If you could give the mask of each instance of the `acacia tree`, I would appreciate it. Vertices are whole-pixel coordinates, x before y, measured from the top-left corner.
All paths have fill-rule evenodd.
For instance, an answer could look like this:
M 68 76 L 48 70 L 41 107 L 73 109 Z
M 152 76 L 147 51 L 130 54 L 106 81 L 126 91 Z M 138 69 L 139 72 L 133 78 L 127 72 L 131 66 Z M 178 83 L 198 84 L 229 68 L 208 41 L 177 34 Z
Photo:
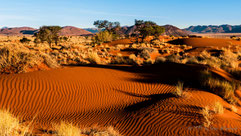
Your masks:
M 142 41 L 143 42 L 146 37 L 150 36 L 154 36 L 154 39 L 158 39 L 158 38 L 161 34 L 165 32 L 165 28 L 158 25 L 154 22 L 150 21 L 136 20 L 135 21 L 136 28 L 135 31 L 137 38 L 139 38 L 141 35 Z M 138 41 L 138 39 L 136 40 Z
M 60 40 L 59 35 L 59 33 L 62 28 L 59 26 L 43 26 L 41 27 L 40 28 L 38 33 L 35 33 L 35 42 L 42 42 L 40 43 L 46 42 L 48 43 L 50 47 L 52 47 L 52 43 L 54 42 L 56 46 L 57 45 L 59 40 Z
M 94 24 L 99 30 L 100 31 L 103 29 L 108 30 L 106 31 L 113 32 L 115 30 L 117 30 L 117 28 L 120 28 L 120 23 L 118 22 L 110 22 L 107 20 L 98 20 L 94 22 Z
M 121 29 L 120 24 L 119 22 L 110 22 L 106 20 L 98 20 L 94 22 L 94 25 L 97 27 L 99 32 L 97 33 L 95 38 L 94 38 L 97 43 L 107 42 L 113 40 L 117 39 L 119 38 L 121 34 L 120 29 Z M 102 30 L 104 31 L 101 31 Z

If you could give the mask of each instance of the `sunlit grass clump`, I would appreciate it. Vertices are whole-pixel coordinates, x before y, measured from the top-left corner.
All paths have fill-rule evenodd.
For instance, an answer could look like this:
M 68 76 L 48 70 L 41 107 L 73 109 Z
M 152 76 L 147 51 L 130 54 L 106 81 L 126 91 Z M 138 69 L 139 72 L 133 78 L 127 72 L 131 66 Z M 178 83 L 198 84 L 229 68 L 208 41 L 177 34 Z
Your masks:
M 54 129 L 55 127 L 56 135 L 59 136 L 78 136 L 82 135 L 97 136 L 122 136 L 112 127 L 108 127 L 104 129 L 96 127 L 97 128 L 90 128 L 82 129 L 76 126 L 75 126 L 71 123 L 67 123 L 62 121 L 60 124 L 55 124 Z
M 12 114 L 6 110 L 0 110 L 0 136 L 25 136 L 29 135 L 30 131 L 29 133 L 29 128 L 21 124 L 20 123 L 19 119 Z
M 0 73 L 22 73 L 27 72 L 27 70 L 34 67 L 38 67 L 41 64 L 45 64 L 50 67 L 53 68 L 58 67 L 56 60 L 55 60 L 47 54 L 43 52 L 39 51 L 38 52 L 31 50 L 26 47 L 22 45 L 9 45 L 5 46 L 0 46 Z
M 218 114 L 223 114 L 224 113 L 224 109 L 222 103 L 220 102 L 215 102 L 214 107 L 214 112 Z
M 184 88 L 183 87 L 184 83 L 180 81 L 179 80 L 176 86 L 176 88 L 172 93 L 177 97 L 179 97 L 183 96 L 183 90 Z
M 211 125 L 211 121 L 212 117 L 210 112 L 209 107 L 206 106 L 206 107 L 201 110 L 201 112 L 200 112 L 204 119 L 203 124 L 204 127 L 209 127 Z
M 223 80 L 216 78 L 212 77 L 212 73 L 207 70 L 200 72 L 201 77 L 200 81 L 203 87 L 207 88 L 208 89 L 214 93 L 220 96 L 226 100 L 230 103 L 232 104 L 236 104 L 237 103 L 237 99 L 235 97 L 234 92 L 237 87 L 237 83 L 228 81 L 227 80 Z

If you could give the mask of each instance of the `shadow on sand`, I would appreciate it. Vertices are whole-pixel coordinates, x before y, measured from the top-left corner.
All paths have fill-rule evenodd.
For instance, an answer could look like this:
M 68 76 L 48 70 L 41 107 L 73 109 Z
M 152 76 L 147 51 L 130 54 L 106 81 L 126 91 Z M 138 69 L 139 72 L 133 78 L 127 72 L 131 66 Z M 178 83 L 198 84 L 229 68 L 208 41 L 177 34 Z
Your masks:
M 140 66 L 120 65 L 73 65 L 71 66 L 91 67 L 101 68 L 118 70 L 126 72 L 135 73 L 142 78 L 138 79 L 130 79 L 137 82 L 152 83 L 161 83 L 174 85 L 175 84 L 179 81 L 183 81 L 186 85 L 193 87 L 197 87 L 199 84 L 200 71 L 207 69 L 207 67 L 203 65 L 187 64 L 167 63 L 164 63 L 160 64 L 156 64 L 148 66 Z
M 139 111 L 139 110 L 148 108 L 148 107 L 157 103 L 160 101 L 173 97 L 175 97 L 175 95 L 171 93 L 160 94 L 144 95 L 137 94 L 123 91 L 121 90 L 117 90 L 118 92 L 123 93 L 127 95 L 133 96 L 136 97 L 147 98 L 147 100 L 142 101 L 129 106 L 125 107 L 124 111 L 130 112 Z

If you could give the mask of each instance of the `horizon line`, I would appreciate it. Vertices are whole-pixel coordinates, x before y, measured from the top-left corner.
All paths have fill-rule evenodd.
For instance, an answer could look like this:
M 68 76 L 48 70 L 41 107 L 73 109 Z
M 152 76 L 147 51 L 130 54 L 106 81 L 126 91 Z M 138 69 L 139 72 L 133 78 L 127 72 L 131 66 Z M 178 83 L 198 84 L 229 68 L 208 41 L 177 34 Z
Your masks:
M 94 27 L 83 27 L 72 25 L 63 25 L 65 26 L 57 25 L 42 25 L 37 27 L 33 26 L 28 26 L 22 25 L 24 26 L 4 26 L 0 27 L 0 29 L 7 28 L 15 28 L 28 27 L 36 29 L 38 29 L 43 26 L 55 26 L 66 27 L 70 26 L 71 27 L 75 27 L 83 29 L 89 29 L 87 28 L 91 29 L 95 29 L 93 28 L 99 29 L 93 26 Z M 187 27 L 179 27 L 175 25 L 169 24 L 161 25 L 159 26 L 171 25 L 177 27 L 181 29 L 185 29 L 192 26 L 220 26 L 225 25 L 236 26 L 240 26 L 241 24 L 230 24 L 224 23 L 226 24 L 208 24 L 210 25 L 204 24 L 194 25 L 190 25 Z M 122 27 L 126 26 L 129 27 L 134 25 L 122 25 L 124 26 L 120 26 Z

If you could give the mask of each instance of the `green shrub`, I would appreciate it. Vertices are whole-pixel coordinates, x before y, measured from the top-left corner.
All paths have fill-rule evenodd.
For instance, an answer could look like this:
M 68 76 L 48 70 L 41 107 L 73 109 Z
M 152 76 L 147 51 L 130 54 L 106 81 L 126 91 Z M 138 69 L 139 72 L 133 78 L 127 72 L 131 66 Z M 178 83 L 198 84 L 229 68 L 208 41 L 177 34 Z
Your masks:
M 100 32 L 99 32 L 94 36 L 92 40 L 94 43 L 95 44 L 101 44 L 107 42 L 109 42 L 113 40 L 113 36 L 112 32 L 106 31 L 102 31 Z

